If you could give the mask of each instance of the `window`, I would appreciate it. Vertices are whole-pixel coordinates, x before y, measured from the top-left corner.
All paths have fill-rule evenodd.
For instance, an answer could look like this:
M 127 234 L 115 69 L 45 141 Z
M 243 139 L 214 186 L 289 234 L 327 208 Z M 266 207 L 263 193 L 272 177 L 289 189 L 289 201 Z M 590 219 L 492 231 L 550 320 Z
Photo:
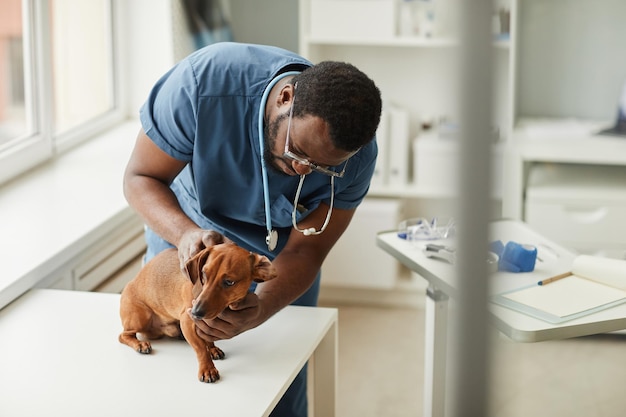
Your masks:
M 52 67 L 54 106 L 54 132 L 65 132 L 113 109 L 114 104 L 112 71 L 113 67 L 111 51 L 111 25 L 109 0 L 53 0 L 51 13 Z
M 0 5 L 0 183 L 86 139 L 122 117 L 118 104 L 115 45 L 113 27 L 113 0 L 1 0 Z
M 24 37 L 22 21 L 22 8 L 20 0 L 4 0 L 0 5 L 0 147 L 5 147 L 13 140 L 20 137 L 28 136 L 32 131 L 26 117 L 24 63 L 23 44 Z

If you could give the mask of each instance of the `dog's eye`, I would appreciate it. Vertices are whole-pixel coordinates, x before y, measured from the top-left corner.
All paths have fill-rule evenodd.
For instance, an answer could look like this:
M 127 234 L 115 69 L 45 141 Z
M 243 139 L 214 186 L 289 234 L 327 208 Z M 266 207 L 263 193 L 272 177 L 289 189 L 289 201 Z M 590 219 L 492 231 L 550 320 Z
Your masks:
M 233 286 L 235 283 L 235 281 L 228 279 L 224 279 L 223 282 L 224 286 L 229 287 Z

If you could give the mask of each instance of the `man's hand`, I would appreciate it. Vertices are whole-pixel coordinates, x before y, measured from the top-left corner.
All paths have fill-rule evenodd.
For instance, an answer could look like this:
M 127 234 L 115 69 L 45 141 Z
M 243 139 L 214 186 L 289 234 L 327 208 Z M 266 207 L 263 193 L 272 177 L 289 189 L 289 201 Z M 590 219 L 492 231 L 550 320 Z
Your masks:
M 224 310 L 215 318 L 211 320 L 194 320 L 196 327 L 196 333 L 205 341 L 210 342 L 229 339 L 252 328 L 256 327 L 264 321 L 262 310 L 258 296 L 253 293 L 248 293 L 244 300 L 228 307 Z M 191 309 L 187 311 L 189 315 Z
M 185 266 L 188 260 L 207 247 L 217 244 L 224 243 L 225 239 L 223 235 L 213 230 L 196 229 L 186 233 L 182 237 L 178 245 L 178 253 L 181 270 L 185 271 Z

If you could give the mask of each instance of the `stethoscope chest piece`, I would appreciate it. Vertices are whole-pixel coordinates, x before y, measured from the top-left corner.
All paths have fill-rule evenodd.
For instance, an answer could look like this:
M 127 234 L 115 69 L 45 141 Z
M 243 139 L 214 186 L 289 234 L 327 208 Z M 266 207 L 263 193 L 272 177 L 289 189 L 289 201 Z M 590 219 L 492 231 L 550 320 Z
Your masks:
M 277 231 L 272 229 L 268 231 L 268 233 L 266 237 L 266 243 L 269 250 L 272 251 L 276 248 L 278 241 L 278 235 Z

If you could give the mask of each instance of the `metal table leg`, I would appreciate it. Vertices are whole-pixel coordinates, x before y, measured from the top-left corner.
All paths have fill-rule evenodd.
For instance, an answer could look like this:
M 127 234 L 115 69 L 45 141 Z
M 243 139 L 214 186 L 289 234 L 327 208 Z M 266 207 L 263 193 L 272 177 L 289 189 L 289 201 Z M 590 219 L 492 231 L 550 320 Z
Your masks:
M 448 295 L 429 284 L 425 306 L 425 362 L 424 367 L 425 371 L 424 390 L 424 417 L 443 417 L 444 413 L 447 342 Z

